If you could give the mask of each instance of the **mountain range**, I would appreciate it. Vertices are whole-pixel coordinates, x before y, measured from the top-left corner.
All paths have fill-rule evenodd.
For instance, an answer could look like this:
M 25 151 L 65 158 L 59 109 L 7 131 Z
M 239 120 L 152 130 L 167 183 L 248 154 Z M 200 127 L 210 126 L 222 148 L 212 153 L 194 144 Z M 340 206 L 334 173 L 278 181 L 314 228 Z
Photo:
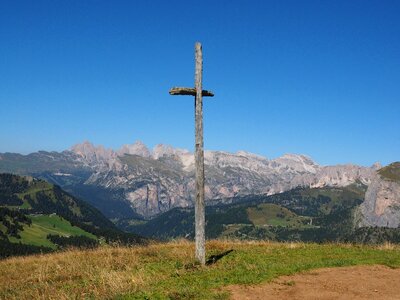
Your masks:
M 97 207 L 110 218 L 118 218 L 132 216 L 139 216 L 150 218 L 176 207 L 192 207 L 194 197 L 194 155 L 187 150 L 160 144 L 150 150 L 141 141 L 129 145 L 125 145 L 116 151 L 86 142 L 74 146 L 69 150 L 61 152 L 49 152 L 41 151 L 26 155 L 11 153 L 0 153 L 0 172 L 6 172 L 39 177 L 59 185 L 76 196 L 81 196 Z M 205 151 L 205 172 L 206 180 L 205 189 L 206 201 L 253 194 L 263 194 L 270 195 L 283 192 L 300 186 L 309 187 L 337 186 L 342 187 L 357 182 L 368 185 L 373 177 L 376 170 L 380 168 L 379 164 L 368 167 L 349 164 L 345 165 L 321 166 L 305 155 L 287 154 L 275 159 L 270 159 L 243 151 L 232 153 L 220 151 Z

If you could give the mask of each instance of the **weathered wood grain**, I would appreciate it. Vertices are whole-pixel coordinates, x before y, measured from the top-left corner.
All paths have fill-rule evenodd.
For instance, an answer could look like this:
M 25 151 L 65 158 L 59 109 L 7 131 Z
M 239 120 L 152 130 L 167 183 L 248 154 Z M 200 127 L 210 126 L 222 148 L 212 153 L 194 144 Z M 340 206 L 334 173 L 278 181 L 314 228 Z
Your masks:
M 177 87 L 173 87 L 169 92 L 170 95 L 187 95 L 196 96 L 196 89 L 194 88 Z M 214 93 L 210 91 L 204 90 L 202 90 L 202 96 L 207 97 L 213 97 L 214 95 Z
M 196 89 L 195 104 L 195 156 L 196 176 L 195 180 L 196 190 L 195 213 L 195 248 L 196 250 L 195 257 L 201 264 L 205 265 L 205 215 L 204 192 L 204 160 L 203 137 L 203 131 L 202 86 L 202 47 L 200 43 L 195 43 L 195 85 Z

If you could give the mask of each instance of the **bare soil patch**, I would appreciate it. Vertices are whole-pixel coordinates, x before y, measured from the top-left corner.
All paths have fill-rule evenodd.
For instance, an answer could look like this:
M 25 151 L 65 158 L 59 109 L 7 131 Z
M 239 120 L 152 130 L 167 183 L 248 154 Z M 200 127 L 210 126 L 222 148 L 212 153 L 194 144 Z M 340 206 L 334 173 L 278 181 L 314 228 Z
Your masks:
M 244 299 L 327 299 L 400 299 L 400 269 L 392 269 L 385 266 L 376 265 L 372 266 L 359 266 L 319 269 L 290 276 L 283 276 L 269 283 L 258 285 L 247 286 L 235 285 L 227 288 L 231 293 L 231 299 L 235 300 Z

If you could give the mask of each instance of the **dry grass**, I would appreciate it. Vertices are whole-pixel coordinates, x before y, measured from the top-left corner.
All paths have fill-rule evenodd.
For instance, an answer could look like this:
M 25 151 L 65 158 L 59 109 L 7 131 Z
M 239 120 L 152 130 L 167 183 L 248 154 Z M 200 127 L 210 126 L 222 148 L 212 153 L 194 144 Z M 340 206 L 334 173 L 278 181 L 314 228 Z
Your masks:
M 384 244 L 377 246 L 378 249 L 383 250 L 398 250 L 400 249 L 399 245 L 394 244 L 389 242 L 385 242 Z
M 298 243 L 288 243 L 280 244 L 268 242 L 218 241 L 207 242 L 207 250 L 209 255 L 223 252 L 234 248 L 234 252 L 214 265 L 206 267 L 195 265 L 193 256 L 194 244 L 185 240 L 181 240 L 163 244 L 151 244 L 147 246 L 130 247 L 103 247 L 92 250 L 71 250 L 59 253 L 12 258 L 0 261 L 0 299 L 52 299 L 113 298 L 117 297 L 132 298 L 173 298 L 180 299 L 199 298 L 224 298 L 226 294 L 212 292 L 225 285 L 239 283 L 255 283 L 265 280 L 269 280 L 281 274 L 289 274 L 303 270 L 325 266 L 380 263 L 396 266 L 400 265 L 399 246 L 386 245 L 379 248 L 344 245 L 321 245 Z
M 132 294 L 147 288 L 155 279 L 162 280 L 165 276 L 156 269 L 146 268 L 152 263 L 161 261 L 170 262 L 179 262 L 179 266 L 194 265 L 193 255 L 194 249 L 194 244 L 183 239 L 168 243 L 134 247 L 103 247 L 92 250 L 79 250 L 73 249 L 55 254 L 37 255 L 10 258 L 0 262 L 0 299 L 60 299 L 83 298 L 111 298 L 119 294 L 132 293 Z M 229 248 L 241 246 L 244 242 L 236 241 L 210 241 L 207 245 L 208 249 L 216 253 L 225 251 Z M 251 245 L 269 245 L 269 242 L 250 242 Z
M 0 262 L 0 296 L 9 299 L 52 299 L 91 298 L 109 298 L 122 293 L 134 293 L 138 291 L 151 281 L 151 277 L 158 275 L 142 268 L 144 264 L 159 260 L 173 260 L 179 258 L 187 258 L 187 263 L 191 262 L 191 254 L 193 250 L 193 244 L 183 241 L 161 245 L 153 244 L 146 247 L 104 247 L 91 250 L 71 250 L 60 253 L 11 258 Z

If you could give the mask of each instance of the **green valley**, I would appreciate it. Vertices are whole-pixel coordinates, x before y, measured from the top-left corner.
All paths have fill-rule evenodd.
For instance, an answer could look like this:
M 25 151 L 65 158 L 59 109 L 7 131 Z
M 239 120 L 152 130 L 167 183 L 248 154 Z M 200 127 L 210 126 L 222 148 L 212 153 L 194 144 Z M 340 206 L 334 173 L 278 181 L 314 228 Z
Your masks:
M 125 233 L 117 229 L 113 223 L 106 218 L 96 209 L 85 202 L 70 195 L 57 186 L 29 176 L 25 177 L 8 174 L 0 174 L 0 257 L 6 257 L 11 255 L 41 252 L 46 252 L 70 246 L 81 247 L 92 247 L 98 245 L 100 238 L 107 242 L 142 243 L 146 240 L 134 234 Z

